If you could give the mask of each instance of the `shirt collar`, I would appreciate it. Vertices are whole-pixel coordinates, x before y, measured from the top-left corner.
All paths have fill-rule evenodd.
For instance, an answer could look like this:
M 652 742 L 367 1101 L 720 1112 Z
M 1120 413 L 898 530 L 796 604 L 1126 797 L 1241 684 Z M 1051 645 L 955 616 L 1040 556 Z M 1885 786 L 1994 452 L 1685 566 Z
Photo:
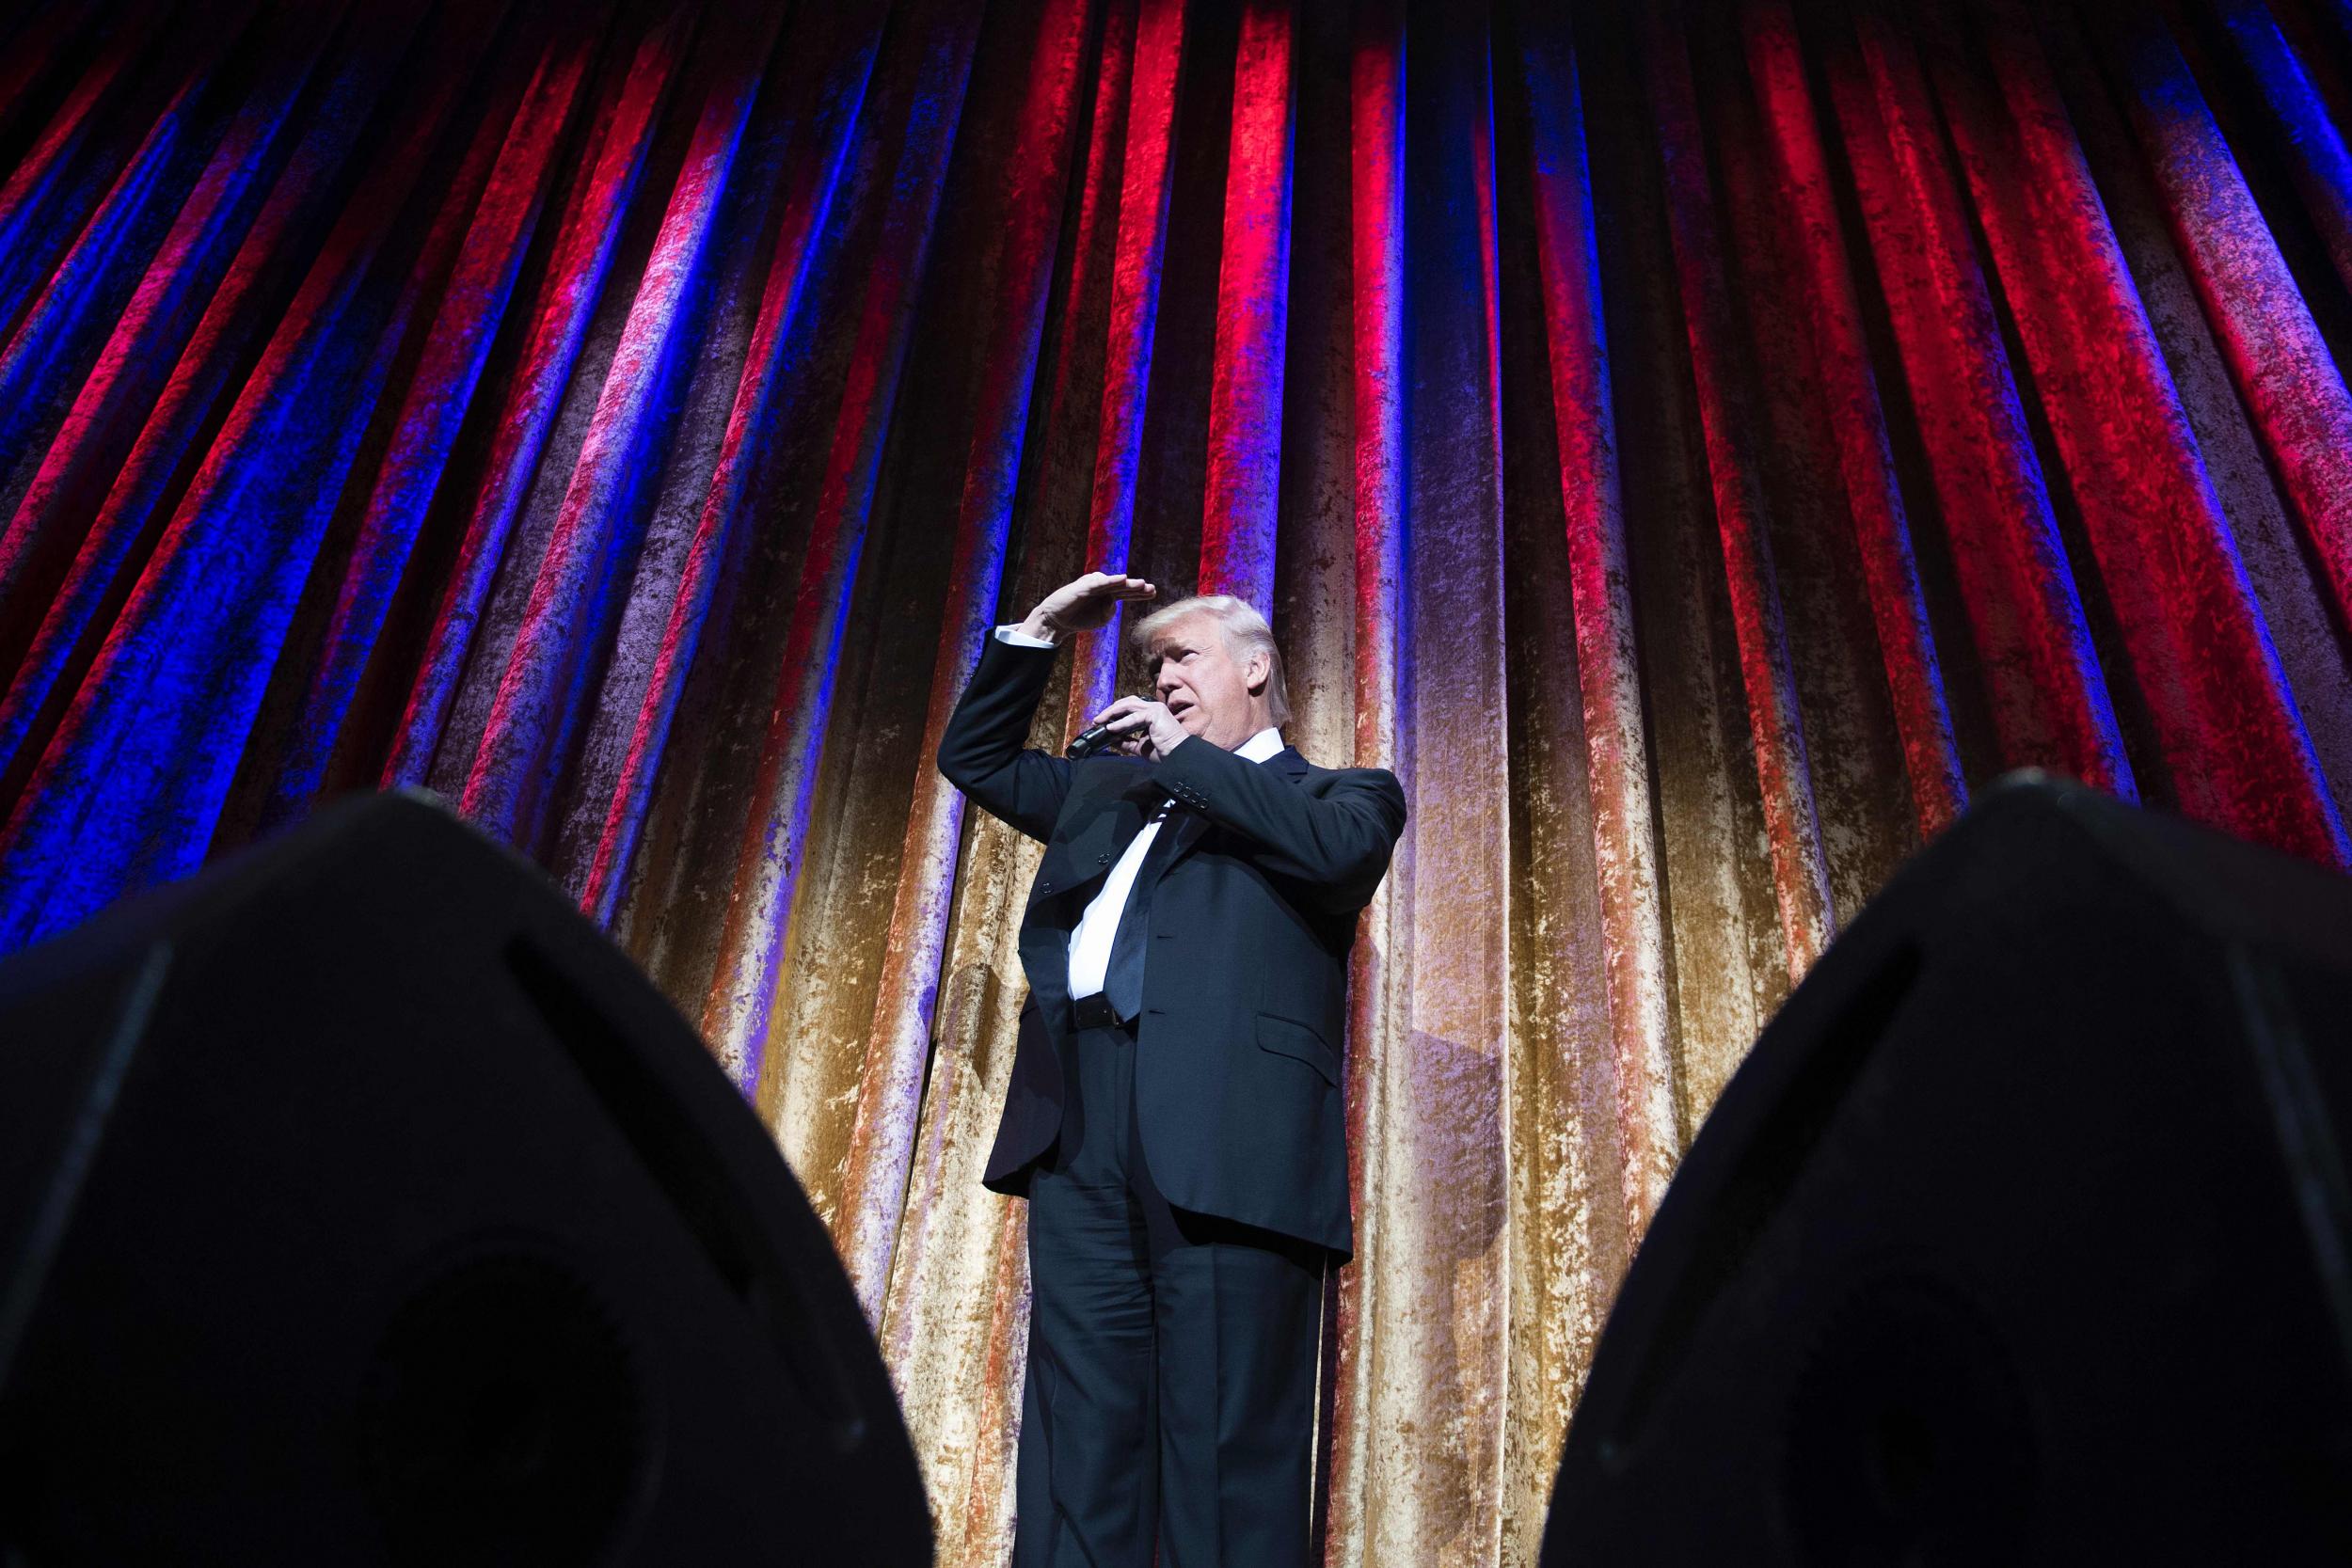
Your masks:
M 1279 753 L 1284 748 L 1279 729 L 1268 726 L 1255 734 L 1235 750 L 1238 756 L 1255 763 L 1262 763 Z

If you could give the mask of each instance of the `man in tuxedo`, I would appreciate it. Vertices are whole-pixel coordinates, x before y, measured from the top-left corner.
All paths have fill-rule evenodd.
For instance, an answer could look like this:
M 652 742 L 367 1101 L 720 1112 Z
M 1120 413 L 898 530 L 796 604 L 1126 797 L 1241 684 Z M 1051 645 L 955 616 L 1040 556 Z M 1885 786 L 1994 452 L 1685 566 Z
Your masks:
M 1176 601 L 1136 625 L 1152 695 L 1120 698 L 1097 716 L 1119 738 L 1114 752 L 1075 762 L 1023 747 L 1060 641 L 1104 625 L 1120 602 L 1156 596 L 1141 578 L 1094 572 L 1049 594 L 1019 626 L 997 628 L 942 739 L 941 771 L 980 807 L 1046 844 L 1019 937 L 1029 985 L 1007 1102 L 984 1180 L 1028 1200 L 1033 1303 L 1017 1480 L 1016 1568 L 1152 1568 L 1156 1538 L 1163 1568 L 1273 1568 L 1307 1562 L 1318 1329 L 1325 1271 L 1352 1251 L 1341 1066 L 1347 950 L 1406 817 L 1401 786 L 1386 770 L 1316 768 L 1280 740 L 1288 711 L 1279 652 L 1258 611 L 1226 595 Z

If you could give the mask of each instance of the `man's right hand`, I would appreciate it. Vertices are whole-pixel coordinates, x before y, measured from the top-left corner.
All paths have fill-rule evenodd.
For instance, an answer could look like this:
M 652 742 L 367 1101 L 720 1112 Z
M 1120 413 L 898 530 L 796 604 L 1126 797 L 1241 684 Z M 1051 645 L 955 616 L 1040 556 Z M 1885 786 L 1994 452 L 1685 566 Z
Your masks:
M 1026 636 L 1057 643 L 1079 632 L 1098 628 L 1107 624 L 1120 601 L 1147 600 L 1156 596 L 1156 587 L 1145 579 L 1126 575 L 1095 572 L 1084 575 L 1050 594 L 1030 613 L 1019 629 Z

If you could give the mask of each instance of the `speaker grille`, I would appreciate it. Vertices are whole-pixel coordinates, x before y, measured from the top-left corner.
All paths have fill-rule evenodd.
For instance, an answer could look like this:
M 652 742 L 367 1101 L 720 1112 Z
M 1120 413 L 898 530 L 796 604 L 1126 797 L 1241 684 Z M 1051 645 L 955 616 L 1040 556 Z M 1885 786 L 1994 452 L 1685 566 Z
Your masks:
M 1828 1314 L 1799 1368 L 1783 1428 L 1782 1489 L 1786 1515 L 1808 1562 L 1829 1565 L 1908 1563 L 1924 1568 L 1981 1568 L 2020 1560 L 2037 1487 L 2037 1445 L 2021 1378 L 1995 1328 L 1955 1287 L 1924 1273 L 1877 1276 L 1857 1286 Z
M 410 1296 L 391 1321 L 370 1361 L 358 1411 L 365 1491 L 398 1560 L 404 1563 L 566 1565 L 597 1562 L 615 1545 L 643 1487 L 651 1448 L 646 1408 L 627 1343 L 591 1287 L 569 1267 L 538 1252 L 509 1249 L 455 1263 Z

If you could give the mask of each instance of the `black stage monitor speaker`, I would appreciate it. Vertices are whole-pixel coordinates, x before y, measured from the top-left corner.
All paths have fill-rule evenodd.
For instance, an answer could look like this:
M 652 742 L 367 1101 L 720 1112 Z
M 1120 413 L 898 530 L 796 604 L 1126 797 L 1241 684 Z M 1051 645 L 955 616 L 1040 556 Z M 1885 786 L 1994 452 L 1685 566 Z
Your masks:
M 2029 781 L 2004 784 L 1889 883 L 1767 1027 L 1692 1147 L 1625 1281 L 1568 1433 L 1542 1552 L 1544 1564 L 1910 1565 L 2352 1562 L 2352 1212 L 2344 1160 L 2352 1120 L 2352 880 L 2083 790 Z
M 900 1564 L 930 1560 L 930 1520 L 912 1451 L 878 1353 L 827 1238 L 771 1142 L 681 1019 L 541 875 L 421 797 L 381 796 L 338 807 L 300 831 L 0 964 L 0 1563 Z

